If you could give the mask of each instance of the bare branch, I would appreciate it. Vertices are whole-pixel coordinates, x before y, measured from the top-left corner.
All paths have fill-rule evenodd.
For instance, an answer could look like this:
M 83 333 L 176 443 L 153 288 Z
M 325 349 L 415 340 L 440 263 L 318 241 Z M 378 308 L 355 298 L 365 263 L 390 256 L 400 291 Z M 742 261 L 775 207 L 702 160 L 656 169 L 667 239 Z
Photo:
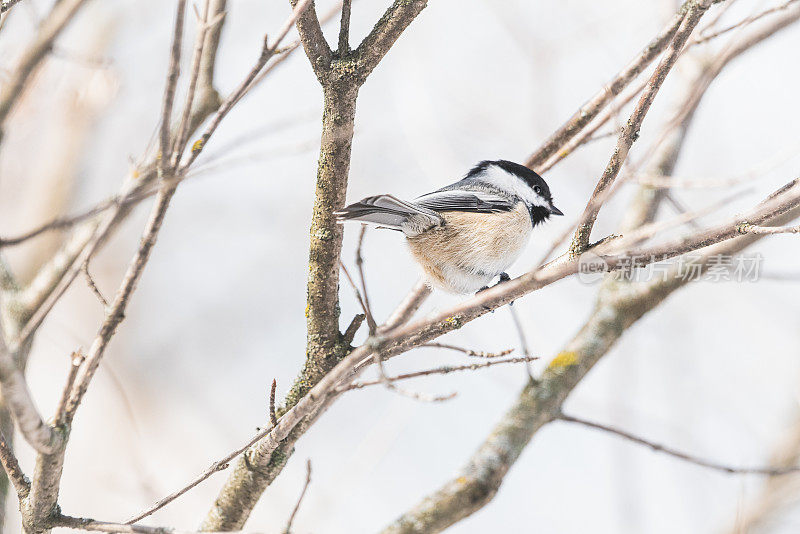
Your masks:
M 173 187 L 165 186 L 160 190 L 143 234 L 139 248 L 131 261 L 104 322 L 90 348 L 84 364 L 79 372 L 64 409 L 62 419 L 65 425 L 70 425 L 109 343 L 117 328 L 124 318 L 125 309 L 147 263 L 174 191 Z M 63 439 L 60 448 L 38 456 L 31 496 L 32 519 L 35 525 L 47 520 L 56 505 L 64 458 Z
M 170 164 L 174 169 L 178 166 L 189 135 L 190 124 L 195 94 L 200 76 L 205 47 L 207 41 L 206 36 L 209 31 L 222 22 L 225 14 L 221 12 L 217 13 L 213 21 L 209 21 L 210 11 L 210 0 L 204 0 L 202 15 L 198 15 L 198 26 L 191 66 L 189 84 L 187 91 L 186 98 L 180 122 L 176 132 L 174 143 L 170 154 L 171 160 Z
M 755 15 L 745 18 L 738 22 L 723 29 L 707 34 L 701 33 L 700 37 L 692 41 L 689 45 L 696 45 L 705 43 L 738 28 L 751 24 L 765 17 L 780 11 L 785 10 L 799 0 L 789 0 L 783 4 L 765 10 Z
M 167 176 L 167 169 L 170 169 L 170 133 L 172 110 L 177 82 L 180 72 L 180 61 L 186 0 L 178 0 L 176 16 L 166 86 L 163 97 L 160 131 L 160 149 L 158 159 L 158 175 L 160 180 Z
M 616 96 L 652 62 L 672 41 L 683 21 L 688 7 L 692 4 L 694 0 L 686 0 L 679 11 L 659 33 L 644 47 L 642 51 L 599 92 L 594 95 L 566 122 L 553 134 L 525 161 L 525 165 L 535 170 L 543 163 L 560 149 L 595 118 L 610 101 Z
M 648 447 L 655 451 L 660 452 L 696 465 L 729 474 L 752 474 L 770 476 L 781 476 L 800 472 L 800 467 L 737 467 L 705 459 L 679 451 L 673 448 L 650 441 L 612 426 L 598 423 L 593 421 L 560 413 L 555 417 L 559 420 L 578 424 L 615 435 L 638 444 Z
M 362 324 L 366 317 L 366 314 L 356 314 L 353 318 L 343 334 L 342 333 L 342 338 L 343 342 L 349 345 L 353 342 L 355 335 Z
M 704 0 L 690 4 L 685 18 L 670 44 L 664 57 L 658 65 L 638 103 L 620 134 L 615 150 L 586 207 L 578 225 L 571 249 L 573 254 L 580 254 L 588 247 L 591 231 L 600 209 L 607 196 L 607 191 L 618 175 L 632 145 L 638 137 L 643 120 L 670 70 L 677 60 L 686 42 L 702 16 L 711 4 L 711 0 Z
M 359 71 L 359 78 L 362 84 L 403 32 L 420 12 L 427 6 L 427 0 L 395 0 L 376 24 L 372 31 L 367 35 L 354 53 Z
M 81 349 L 79 349 L 71 354 L 70 367 L 66 382 L 54 416 L 54 425 L 59 426 L 65 424 L 66 409 L 69 398 L 78 372 L 85 359 Z
M 51 521 L 53 527 L 61 527 L 79 530 L 125 534 L 182 534 L 173 528 L 156 527 L 152 527 L 141 525 L 132 525 L 122 524 L 100 521 L 88 518 L 73 517 L 64 515 L 59 515 Z
M 3 126 L 10 112 L 22 94 L 29 79 L 42 60 L 51 49 L 55 40 L 87 0 L 63 0 L 56 3 L 44 21 L 40 24 L 38 32 L 33 42 L 25 50 L 17 66 L 4 81 L 0 94 L 0 137 L 2 137 Z M 11 8 L 12 3 L 5 9 Z
M 277 425 L 277 418 L 275 406 L 276 396 L 276 385 L 277 387 L 276 379 L 273 379 L 271 386 L 270 392 L 269 403 L 269 415 L 270 421 L 273 427 Z
M 749 234 L 772 235 L 777 234 L 800 233 L 800 225 L 794 226 L 774 227 L 756 226 L 745 222 L 737 226 L 737 231 L 742 234 Z
M 25 499 L 28 495 L 30 491 L 30 482 L 23 472 L 14 453 L 2 432 L 0 432 L 0 460 L 8 478 L 13 485 L 20 500 Z
M 512 320 L 518 335 L 522 352 L 525 357 L 530 357 L 531 353 L 529 347 L 522 322 L 516 310 L 513 306 L 508 306 L 508 310 L 512 318 Z M 533 377 L 533 372 L 529 363 L 525 366 L 530 379 Z
M 304 485 L 296 504 L 287 522 L 287 524 L 284 530 L 284 534 L 290 534 L 292 525 L 295 517 L 298 511 L 309 485 L 311 481 L 311 461 L 309 458 L 306 463 L 306 477 Z
M 36 329 L 55 303 L 78 274 L 81 266 L 108 237 L 111 233 L 130 212 L 133 202 L 149 197 L 151 192 L 140 194 L 150 188 L 157 177 L 156 162 L 150 162 L 133 171 L 129 180 L 123 185 L 122 192 L 95 213 L 83 214 L 81 218 L 91 218 L 73 230 L 61 251 L 43 266 L 29 286 L 15 296 L 14 308 L 21 310 L 16 320 L 21 328 L 16 344 L 21 346 Z M 213 86 L 213 74 L 222 26 L 217 24 L 208 36 L 208 41 L 204 50 L 199 83 L 199 95 L 192 117 L 190 130 L 194 129 L 219 106 L 219 98 Z M 224 12 L 226 0 L 212 0 L 212 18 Z M 110 212 L 98 218 L 93 218 L 95 214 L 106 210 Z
M 214 115 L 210 123 L 199 140 L 194 143 L 188 161 L 179 167 L 177 174 L 184 174 L 203 150 L 206 144 L 224 118 L 247 91 L 256 77 L 262 70 L 271 57 L 275 54 L 280 44 L 293 25 L 314 2 L 311 0 L 300 0 L 289 18 L 280 29 L 272 45 L 269 44 L 265 35 L 262 50 L 258 59 L 246 77 L 239 85 L 224 101 Z
M 341 18 L 338 45 L 338 53 L 339 57 L 343 57 L 350 52 L 349 34 L 352 3 L 352 0 L 343 0 L 341 10 Z
M 175 189 L 168 186 L 160 189 L 143 233 L 140 245 L 130 263 L 105 320 L 90 348 L 84 365 L 73 389 L 65 411 L 66 421 L 71 422 L 78 407 L 113 335 L 124 318 L 128 302 L 136 287 L 152 251 Z
M 431 293 L 431 289 L 423 280 L 419 280 L 406 297 L 397 308 L 389 317 L 379 330 L 379 333 L 384 333 L 402 325 L 408 322 L 424 302 Z
M 102 294 L 89 272 L 88 267 L 88 261 L 83 263 L 81 270 L 83 273 L 86 280 L 87 284 L 91 290 L 101 303 L 104 309 L 108 308 L 109 305 L 108 302 Z
M 395 380 L 390 378 L 386 375 L 381 354 L 378 352 L 373 352 L 373 360 L 378 371 L 379 377 L 378 383 L 384 385 L 389 390 L 410 398 L 423 402 L 441 402 L 449 400 L 456 396 L 458 392 L 454 392 L 447 394 L 433 396 L 418 392 L 405 389 L 400 387 L 395 384 Z
M 363 296 L 363 303 L 370 331 L 370 335 L 374 335 L 376 331 L 377 327 L 371 308 L 368 294 L 366 286 L 365 275 L 363 266 L 364 262 L 362 254 L 363 243 L 367 228 L 367 225 L 362 225 L 360 231 L 355 256 L 355 263 L 358 269 L 361 288 L 361 292 Z
M 148 509 L 128 520 L 125 524 L 133 524 L 161 509 L 204 481 L 217 472 L 228 468 L 232 460 L 244 453 L 252 454 L 251 447 L 258 446 L 260 450 L 275 450 L 283 439 L 285 439 L 291 429 L 304 417 L 311 414 L 310 410 L 301 414 L 297 412 L 289 414 L 288 412 L 281 417 L 276 425 L 260 431 L 245 444 L 216 462 L 185 486 L 160 500 Z M 200 530 L 207 530 L 205 527 Z
M 11 9 L 15 4 L 21 1 L 22 0 L 3 0 L 0 4 L 0 13 L 4 13 Z
M 300 39 L 314 71 L 320 82 L 330 68 L 332 57 L 332 52 L 323 34 L 320 23 L 316 13 L 316 7 L 312 1 L 310 8 L 304 11 L 302 15 L 297 21 L 297 28 L 300 35 Z M 297 0 L 290 0 L 292 6 L 296 11 L 300 2 Z
M 375 332 L 376 327 L 374 318 L 372 316 L 365 302 L 360 290 L 359 290 L 345 265 L 341 261 L 340 264 L 341 268 L 345 275 L 345 277 L 353 291 L 356 299 L 363 311 L 368 323 L 370 332 L 371 333 Z
M 45 423 L 38 411 L 33 401 L 25 379 L 0 333 L 0 385 L 5 406 L 11 413 L 21 433 L 27 442 L 37 451 L 43 453 L 51 453 L 57 451 L 62 446 L 64 439 L 62 434 Z
M 444 343 L 427 343 L 420 345 L 421 347 L 440 348 L 464 353 L 468 356 L 482 358 L 497 358 L 502 357 L 514 352 L 514 349 L 508 349 L 498 352 L 491 353 L 493 352 L 476 351 Z
M 449 366 L 444 366 L 432 369 L 403 374 L 387 377 L 391 382 L 434 375 L 442 375 L 460 371 L 473 371 L 497 365 L 519 363 L 534 361 L 540 359 L 537 357 L 527 356 L 504 359 L 495 359 L 479 363 Z M 366 381 L 356 382 L 340 388 L 336 392 L 341 393 L 352 390 L 365 388 L 369 386 L 378 385 L 383 383 L 383 379 L 378 379 Z M 430 344 L 422 346 L 432 346 Z

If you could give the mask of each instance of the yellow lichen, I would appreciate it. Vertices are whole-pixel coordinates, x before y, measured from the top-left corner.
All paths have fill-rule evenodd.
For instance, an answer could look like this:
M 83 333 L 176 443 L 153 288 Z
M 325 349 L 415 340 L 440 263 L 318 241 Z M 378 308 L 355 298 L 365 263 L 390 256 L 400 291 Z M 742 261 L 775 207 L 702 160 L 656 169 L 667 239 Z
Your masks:
M 552 360 L 548 366 L 548 369 L 552 370 L 556 370 L 566 368 L 578 364 L 578 356 L 575 352 L 569 351 L 565 351 L 560 353 Z

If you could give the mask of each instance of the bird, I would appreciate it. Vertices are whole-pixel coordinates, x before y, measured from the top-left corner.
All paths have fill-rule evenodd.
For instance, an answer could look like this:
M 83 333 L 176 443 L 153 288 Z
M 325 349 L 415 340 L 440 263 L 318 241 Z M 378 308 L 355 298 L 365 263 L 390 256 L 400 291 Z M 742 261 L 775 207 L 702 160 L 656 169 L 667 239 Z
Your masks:
M 494 278 L 499 277 L 498 284 L 511 279 L 505 271 L 516 261 L 529 241 L 533 229 L 550 217 L 564 215 L 555 205 L 548 185 L 539 174 L 520 164 L 501 159 L 480 161 L 461 180 L 408 202 L 387 194 L 367 197 L 334 213 L 338 223 L 354 221 L 403 232 L 413 256 L 422 268 L 426 284 L 453 293 L 466 294 L 485 290 Z

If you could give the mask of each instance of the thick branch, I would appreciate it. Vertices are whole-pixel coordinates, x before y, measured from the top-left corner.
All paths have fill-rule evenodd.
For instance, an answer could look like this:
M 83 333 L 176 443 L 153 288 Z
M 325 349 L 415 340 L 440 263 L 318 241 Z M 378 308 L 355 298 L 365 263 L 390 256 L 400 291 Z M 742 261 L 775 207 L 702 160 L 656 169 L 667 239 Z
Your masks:
M 4 434 L 0 431 L 0 460 L 7 476 L 14 486 L 17 494 L 20 499 L 26 498 L 30 491 L 30 482 L 23 472 L 13 451 L 9 443 L 7 442 Z
M 2 393 L 4 407 L 9 410 L 21 433 L 28 443 L 36 450 L 43 453 L 50 453 L 59 449 L 63 442 L 63 436 L 54 429 L 45 423 L 34 403 L 24 377 L 5 341 L 1 326 L 0 329 L 0 389 Z
M 425 6 L 426 2 L 399 0 L 393 4 L 353 55 L 355 59 L 332 62 L 332 52 L 323 37 L 313 4 L 296 22 L 305 51 L 323 88 L 324 106 L 321 143 L 310 235 L 307 310 L 307 347 L 304 368 L 287 396 L 285 406 L 290 409 L 343 358 L 350 346 L 339 331 L 339 308 L 338 293 L 342 230 L 332 213 L 344 206 L 349 170 L 358 89 L 406 27 Z M 308 410 L 299 410 L 295 422 L 278 441 L 271 434 L 255 445 L 237 464 L 202 526 L 202 530 L 226 530 L 241 528 L 264 490 L 281 470 L 292 451 L 293 445 L 311 422 L 324 409 L 315 404 Z M 275 432 L 282 428 L 289 410 L 280 420 Z
M 327 42 L 324 37 L 320 23 L 316 13 L 316 7 L 313 1 L 310 6 L 297 21 L 296 24 L 304 50 L 318 79 L 322 82 L 324 76 L 330 68 L 332 57 L 332 52 Z M 299 0 L 291 0 L 292 7 L 296 8 Z
M 359 71 L 359 76 L 362 83 L 379 63 L 406 28 L 427 5 L 427 0 L 396 0 L 393 4 L 384 14 L 372 30 L 365 38 L 354 53 Z

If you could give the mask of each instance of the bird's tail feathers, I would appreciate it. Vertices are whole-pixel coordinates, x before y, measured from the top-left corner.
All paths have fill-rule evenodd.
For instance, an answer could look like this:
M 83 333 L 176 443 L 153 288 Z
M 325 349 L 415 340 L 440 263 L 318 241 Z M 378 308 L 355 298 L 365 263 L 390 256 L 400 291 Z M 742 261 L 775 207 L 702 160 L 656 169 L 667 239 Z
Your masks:
M 436 212 L 399 199 L 390 195 L 379 195 L 365 198 L 338 211 L 334 212 L 338 222 L 342 223 L 349 220 L 372 224 L 385 228 L 401 231 L 405 231 L 404 224 L 408 222 L 411 217 L 417 216 L 431 220 L 431 225 L 440 222 L 440 217 Z

